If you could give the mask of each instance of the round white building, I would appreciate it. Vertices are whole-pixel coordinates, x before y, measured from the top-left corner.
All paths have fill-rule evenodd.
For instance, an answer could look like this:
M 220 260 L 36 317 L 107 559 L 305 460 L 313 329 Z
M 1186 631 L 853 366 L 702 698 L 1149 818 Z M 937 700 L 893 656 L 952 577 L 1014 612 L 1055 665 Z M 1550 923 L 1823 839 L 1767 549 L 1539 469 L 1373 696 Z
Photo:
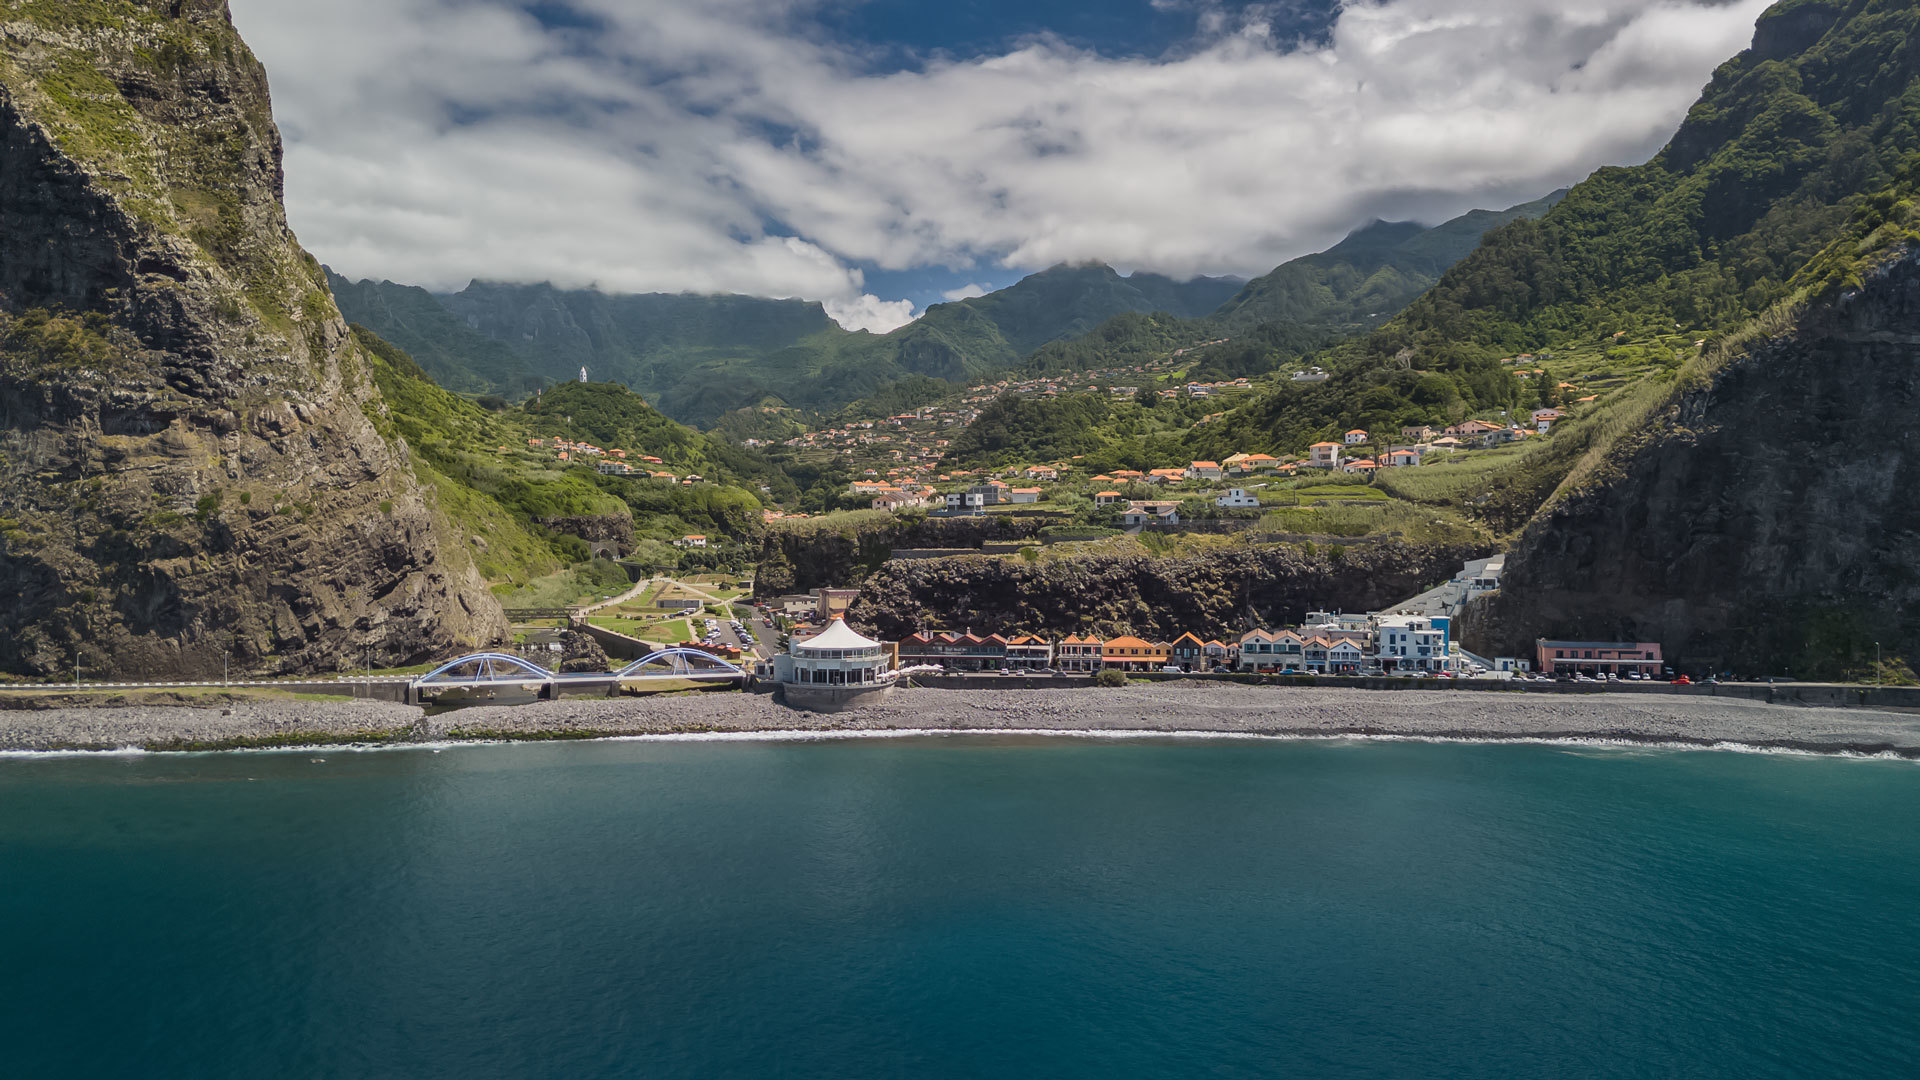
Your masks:
M 774 674 L 789 704 L 804 708 L 830 708 L 890 690 L 896 678 L 894 649 L 885 643 L 860 635 L 836 615 L 825 630 L 810 638 L 791 642 L 787 654 L 775 657 Z

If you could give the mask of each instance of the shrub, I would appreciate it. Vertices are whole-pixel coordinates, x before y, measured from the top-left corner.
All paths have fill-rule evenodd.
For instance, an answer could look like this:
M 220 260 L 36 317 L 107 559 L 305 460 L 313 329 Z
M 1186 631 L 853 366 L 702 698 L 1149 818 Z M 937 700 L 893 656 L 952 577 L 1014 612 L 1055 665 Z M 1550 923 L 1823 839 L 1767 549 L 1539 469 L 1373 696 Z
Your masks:
M 1125 674 L 1117 670 L 1107 669 L 1099 672 L 1093 678 L 1094 685 L 1109 688 L 1128 686 L 1128 680 Z

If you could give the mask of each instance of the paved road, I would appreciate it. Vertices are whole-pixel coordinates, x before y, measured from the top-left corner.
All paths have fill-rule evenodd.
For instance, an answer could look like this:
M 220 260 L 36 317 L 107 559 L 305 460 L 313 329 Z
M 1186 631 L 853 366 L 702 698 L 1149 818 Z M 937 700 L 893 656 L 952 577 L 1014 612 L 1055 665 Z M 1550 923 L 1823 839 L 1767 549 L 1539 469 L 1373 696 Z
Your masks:
M 770 658 L 774 655 L 776 643 L 778 639 L 778 630 L 767 617 L 755 612 L 749 624 L 758 641 L 755 649 L 764 658 Z
M 627 591 L 615 597 L 586 606 L 579 610 L 583 614 L 592 614 L 602 609 L 623 603 L 638 597 L 649 587 L 656 582 L 662 580 L 656 577 L 644 579 L 634 585 Z

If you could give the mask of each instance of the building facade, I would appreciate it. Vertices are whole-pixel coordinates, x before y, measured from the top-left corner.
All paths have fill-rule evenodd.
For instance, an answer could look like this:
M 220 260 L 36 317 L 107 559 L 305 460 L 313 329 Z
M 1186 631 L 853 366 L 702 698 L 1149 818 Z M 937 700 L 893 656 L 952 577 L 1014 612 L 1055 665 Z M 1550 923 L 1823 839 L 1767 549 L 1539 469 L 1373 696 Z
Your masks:
M 1536 643 L 1536 671 L 1551 676 L 1581 674 L 1594 676 L 1638 674 L 1643 677 L 1657 678 L 1665 674 L 1661 647 L 1658 643 L 1628 642 L 1562 641 L 1539 639 Z
M 998 634 L 979 636 L 970 633 L 934 632 L 917 632 L 899 642 L 900 663 L 905 667 L 928 665 L 963 671 L 999 670 L 1006 666 L 1008 658 L 1008 640 Z
M 1053 646 L 1044 638 L 1033 635 L 1016 635 L 1008 640 L 1006 646 L 1006 665 L 1010 669 L 1038 670 L 1050 667 L 1053 656 Z
M 1100 669 L 1104 642 L 1098 638 L 1090 636 L 1084 638 L 1077 635 L 1070 635 L 1059 643 L 1056 654 L 1060 671 L 1090 673 Z
M 1151 643 L 1136 637 L 1122 636 L 1103 642 L 1102 669 L 1109 670 L 1132 671 L 1138 672 L 1155 671 L 1168 665 L 1169 654 L 1167 645 Z

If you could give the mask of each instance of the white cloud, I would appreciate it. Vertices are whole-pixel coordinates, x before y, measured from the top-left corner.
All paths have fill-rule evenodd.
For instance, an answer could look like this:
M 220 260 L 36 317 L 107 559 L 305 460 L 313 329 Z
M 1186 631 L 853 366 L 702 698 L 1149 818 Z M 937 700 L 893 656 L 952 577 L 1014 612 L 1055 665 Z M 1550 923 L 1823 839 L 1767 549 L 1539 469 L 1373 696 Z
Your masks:
M 501 0 L 232 0 L 236 22 L 268 67 L 288 144 L 288 211 L 305 244 L 340 271 L 455 289 L 475 276 L 627 291 L 729 291 L 820 299 L 845 323 L 879 328 L 912 316 L 912 304 L 873 297 L 855 264 L 1042 267 L 1058 261 L 1101 260 L 1175 274 L 1258 274 L 1375 216 L 1436 220 L 1475 206 L 1505 206 L 1579 179 L 1598 165 L 1643 160 L 1670 134 L 1717 62 L 1743 48 L 1766 1 L 1614 0 L 1348 0 L 1328 42 L 1291 51 L 1269 40 L 1257 11 L 1158 59 L 1100 57 L 1045 38 L 987 57 L 885 72 L 807 28 L 812 0 L 574 0 L 606 21 L 601 32 L 553 31 Z
M 868 330 L 878 333 L 884 333 L 910 322 L 920 314 L 911 300 L 884 300 L 871 294 L 863 294 L 853 299 L 831 298 L 823 302 L 826 313 L 843 327 L 854 330 Z
M 945 291 L 942 295 L 944 300 L 952 302 L 985 295 L 992 290 L 988 286 L 978 283 L 969 283 L 969 284 Z

